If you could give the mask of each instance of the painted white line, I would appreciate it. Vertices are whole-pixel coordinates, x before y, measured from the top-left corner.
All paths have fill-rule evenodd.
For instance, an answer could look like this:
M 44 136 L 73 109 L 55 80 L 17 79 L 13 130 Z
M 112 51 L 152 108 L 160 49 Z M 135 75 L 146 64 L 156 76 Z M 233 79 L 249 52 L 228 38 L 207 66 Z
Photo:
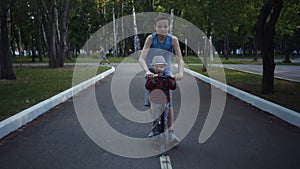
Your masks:
M 167 156 L 162 155 L 161 157 L 160 155 L 160 161 L 161 169 L 172 169 L 170 158 L 171 157 Z
M 269 101 L 268 101 L 256 96 L 233 87 L 215 80 L 191 70 L 185 68 L 184 71 L 189 74 L 199 79 L 216 87 L 252 105 L 281 119 L 285 121 L 298 127 L 300 127 L 300 113 L 297 112 Z
M 112 68 L 88 80 L 83 82 L 52 97 L 31 107 L 0 122 L 0 139 L 4 137 L 10 133 L 16 130 L 22 126 L 33 120 L 42 114 L 43 114 L 58 105 L 64 102 L 78 93 L 83 90 L 94 84 L 98 81 L 102 79 L 115 71 L 115 70 L 114 66 Z

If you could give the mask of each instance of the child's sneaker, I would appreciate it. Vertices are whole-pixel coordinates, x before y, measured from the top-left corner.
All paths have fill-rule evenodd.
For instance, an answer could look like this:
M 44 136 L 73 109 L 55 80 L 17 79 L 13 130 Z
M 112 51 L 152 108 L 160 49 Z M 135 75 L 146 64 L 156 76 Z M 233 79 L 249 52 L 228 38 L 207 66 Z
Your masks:
M 154 135 L 155 134 L 151 131 L 148 135 L 148 137 L 153 137 Z
M 175 144 L 179 143 L 179 139 L 178 138 L 175 134 L 173 130 L 169 131 L 169 143 L 174 145 Z

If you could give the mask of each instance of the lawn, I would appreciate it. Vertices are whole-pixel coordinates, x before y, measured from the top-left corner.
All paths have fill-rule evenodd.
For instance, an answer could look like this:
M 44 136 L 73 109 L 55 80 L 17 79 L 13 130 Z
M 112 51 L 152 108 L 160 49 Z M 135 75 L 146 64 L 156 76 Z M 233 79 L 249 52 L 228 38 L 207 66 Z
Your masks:
M 261 75 L 257 75 L 226 69 L 224 69 L 226 78 L 226 83 L 229 85 L 237 88 L 252 94 L 265 99 L 283 106 L 298 112 L 300 112 L 300 108 L 299 103 L 300 97 L 299 92 L 300 94 L 300 83 L 283 80 L 277 79 L 274 80 L 274 93 L 272 94 L 261 94 L 261 83 L 262 77 Z M 202 66 L 190 65 L 189 67 L 190 69 L 202 74 L 208 77 L 208 73 L 202 73 L 201 70 Z
M 0 121 L 21 111 L 44 100 L 61 92 L 71 87 L 72 87 L 72 82 L 74 66 L 65 66 L 64 68 L 52 69 L 45 67 L 15 67 L 14 71 L 17 77 L 17 80 L 10 81 L 6 80 L 0 80 Z M 89 66 L 81 66 L 82 72 L 90 72 L 96 69 Z M 108 70 L 108 67 L 98 67 L 98 73 Z M 92 76 L 82 76 L 81 81 L 86 80 Z M 93 73 L 85 73 L 90 75 Z

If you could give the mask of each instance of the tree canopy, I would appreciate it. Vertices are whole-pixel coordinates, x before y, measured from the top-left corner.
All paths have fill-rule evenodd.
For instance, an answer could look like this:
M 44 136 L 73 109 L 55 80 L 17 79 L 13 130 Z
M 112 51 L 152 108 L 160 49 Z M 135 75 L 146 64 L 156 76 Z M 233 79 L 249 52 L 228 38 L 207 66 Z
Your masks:
M 55 0 L 51 1 L 29 0 L 1 0 L 1 46 L 8 45 L 7 49 L 2 48 L 0 53 L 1 73 L 3 79 L 3 72 L 12 75 L 12 72 L 5 72 L 4 67 L 8 70 L 7 65 L 12 63 L 6 58 L 17 57 L 21 58 L 25 55 L 30 55 L 33 63 L 37 59 L 41 60 L 45 57 L 49 57 L 49 66 L 53 68 L 62 67 L 66 59 L 70 59 L 78 54 L 79 50 L 90 37 L 99 29 L 113 20 L 113 16 L 117 18 L 131 14 L 134 6 L 136 13 L 145 12 L 162 12 L 169 13 L 174 10 L 174 15 L 185 19 L 189 21 L 206 33 L 207 37 L 211 38 L 217 52 L 227 58 L 229 54 L 235 54 L 237 49 L 242 49 L 242 54 L 247 55 L 253 55 L 257 60 L 257 52 L 262 50 L 255 39 L 257 32 L 257 23 L 265 4 L 272 3 L 279 3 L 279 0 L 258 0 L 254 1 L 244 0 L 171 0 L 167 1 L 159 0 Z M 289 1 L 284 1 L 276 23 L 274 29 L 274 48 L 275 54 L 285 55 L 287 63 L 289 60 L 289 54 L 295 50 L 300 52 L 300 0 L 291 0 Z M 134 50 L 134 38 L 130 37 L 118 44 L 118 56 L 126 56 L 130 50 Z M 141 46 L 146 38 L 145 35 L 139 35 L 141 40 Z M 271 15 L 265 18 L 267 22 L 272 18 Z M 8 35 L 8 41 L 4 34 Z

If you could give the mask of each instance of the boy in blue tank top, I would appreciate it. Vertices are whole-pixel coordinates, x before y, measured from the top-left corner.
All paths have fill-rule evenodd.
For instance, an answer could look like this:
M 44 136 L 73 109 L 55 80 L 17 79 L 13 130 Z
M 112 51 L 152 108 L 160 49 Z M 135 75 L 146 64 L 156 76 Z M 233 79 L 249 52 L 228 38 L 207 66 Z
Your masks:
M 139 60 L 139 62 L 142 68 L 146 73 L 147 78 L 153 78 L 156 76 L 151 65 L 152 60 L 154 56 L 158 56 L 159 55 L 164 57 L 167 63 L 167 66 L 164 71 L 164 74 L 171 76 L 177 80 L 181 80 L 183 78 L 183 74 L 184 64 L 179 44 L 178 38 L 168 33 L 169 31 L 169 15 L 165 14 L 160 14 L 155 18 L 154 23 L 154 27 L 155 33 L 148 36 L 146 40 L 142 51 Z M 168 120 L 169 136 L 172 142 L 176 144 L 179 140 L 174 133 L 173 125 L 174 119 L 174 113 L 172 103 L 172 93 L 170 90 L 170 103 Z M 173 56 L 175 51 L 175 55 L 178 65 L 178 74 L 172 76 L 172 71 L 171 69 Z M 150 110 L 149 95 L 148 90 L 145 95 L 145 104 Z

